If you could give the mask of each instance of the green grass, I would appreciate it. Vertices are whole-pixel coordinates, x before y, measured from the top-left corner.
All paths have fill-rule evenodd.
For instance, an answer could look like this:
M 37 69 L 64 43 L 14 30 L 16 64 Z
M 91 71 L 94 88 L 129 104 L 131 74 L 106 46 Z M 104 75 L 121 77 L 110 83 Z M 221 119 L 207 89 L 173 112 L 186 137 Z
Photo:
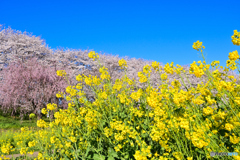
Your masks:
M 3 115 L 0 111 L 0 134 L 2 130 L 3 131 L 11 130 L 12 129 L 16 131 L 22 129 L 20 128 L 25 127 L 37 129 L 37 118 L 36 118 L 32 120 L 27 119 L 21 120 L 20 121 L 20 117 L 15 117 L 7 116 Z M 42 117 L 42 118 L 44 121 L 49 122 L 49 119 L 45 117 Z
M 8 160 L 23 160 L 24 159 L 29 160 L 33 160 L 37 157 L 29 157 L 25 158 L 24 156 L 20 156 L 15 158 L 14 157 Z
M 21 121 L 19 117 L 15 118 L 14 118 L 10 116 L 4 117 L 6 116 L 0 115 L 0 134 L 1 136 L 2 132 L 11 131 L 15 131 L 13 132 L 20 131 L 21 128 L 24 127 L 32 128 L 37 129 L 37 124 L 36 126 L 37 121 L 36 119 L 32 121 L 30 120 L 23 120 Z
M 22 127 L 27 127 L 30 129 L 28 130 L 36 131 L 42 129 L 38 127 L 37 126 L 37 118 L 36 118 L 32 120 L 27 119 L 21 120 L 20 117 L 12 117 L 9 115 L 4 115 L 2 111 L 0 109 L 0 140 L 9 139 L 13 138 L 15 132 L 20 132 Z M 44 117 L 40 118 L 47 122 L 49 122 L 51 121 L 47 118 L 43 116 Z M 23 156 L 19 156 L 21 157 L 15 158 L 16 160 L 26 158 Z M 33 149 L 35 153 L 35 151 L 39 151 L 39 149 L 37 146 Z M 15 154 L 19 154 L 19 151 L 15 151 L 10 155 Z M 28 157 L 28 159 L 35 159 L 33 158 L 32 158 Z M 14 159 L 13 157 L 12 159 Z

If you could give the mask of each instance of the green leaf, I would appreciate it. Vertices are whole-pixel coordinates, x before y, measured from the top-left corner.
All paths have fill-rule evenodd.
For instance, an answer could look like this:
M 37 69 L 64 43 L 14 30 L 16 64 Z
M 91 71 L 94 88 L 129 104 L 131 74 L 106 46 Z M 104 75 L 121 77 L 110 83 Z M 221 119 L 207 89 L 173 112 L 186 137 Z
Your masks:
M 121 118 L 125 118 L 126 116 L 124 113 L 120 113 Z
M 93 159 L 96 160 L 105 160 L 105 156 L 96 154 L 94 154 Z
M 114 157 L 118 157 L 117 153 L 115 152 L 116 151 L 111 148 L 109 148 L 108 153 L 109 156 Z
M 141 134 L 142 138 L 145 138 L 149 135 L 147 133 L 143 133 Z
M 203 154 L 204 155 L 205 154 L 204 151 L 200 150 L 199 150 L 196 152 Z
M 101 148 L 96 151 L 99 152 L 103 150 L 103 148 Z
M 144 125 L 141 125 L 146 131 L 147 127 L 147 126 L 143 124 Z
M 93 152 L 89 152 L 91 153 L 86 157 L 89 159 L 93 159 Z
M 75 153 L 81 153 L 81 150 L 79 149 L 75 151 L 77 152 Z
M 112 156 L 108 157 L 108 160 L 115 160 L 114 157 L 110 157 Z
M 129 155 L 127 155 L 123 158 L 128 159 L 129 157 Z
M 89 151 L 90 151 L 90 149 L 89 145 L 88 145 L 85 156 L 87 156 Z

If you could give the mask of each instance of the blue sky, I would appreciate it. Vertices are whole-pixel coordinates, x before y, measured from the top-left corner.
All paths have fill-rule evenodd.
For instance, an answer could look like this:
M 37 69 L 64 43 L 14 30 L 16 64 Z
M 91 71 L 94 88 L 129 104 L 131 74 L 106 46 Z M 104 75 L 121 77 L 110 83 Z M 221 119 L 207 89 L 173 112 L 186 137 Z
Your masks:
M 86 49 L 93 50 L 98 53 L 100 52 L 115 55 L 119 55 L 119 57 L 129 56 L 131 58 L 142 58 L 146 60 L 153 60 L 164 64 L 174 62 L 174 64 L 185 65 L 190 64 L 194 61 L 203 60 L 200 53 L 192 48 L 193 42 L 202 41 L 205 48 L 207 63 L 211 63 L 214 60 L 219 60 L 221 66 L 226 66 L 226 61 L 230 52 L 237 50 L 240 52 L 240 46 L 233 45 L 231 38 L 234 29 L 240 31 L 240 25 L 239 10 L 240 0 L 222 1 L 209 0 L 195 1 L 178 1 L 174 0 L 170 1 L 97 1 L 90 0 L 86 1 L 66 1 L 60 0 L 56 1 L 52 0 L 30 1 L 31 0 L 18 1 L 0 0 L 1 10 L 0 23 L 22 32 L 26 31 L 40 37 L 46 41 L 46 44 L 53 49 L 60 47 L 85 50 Z

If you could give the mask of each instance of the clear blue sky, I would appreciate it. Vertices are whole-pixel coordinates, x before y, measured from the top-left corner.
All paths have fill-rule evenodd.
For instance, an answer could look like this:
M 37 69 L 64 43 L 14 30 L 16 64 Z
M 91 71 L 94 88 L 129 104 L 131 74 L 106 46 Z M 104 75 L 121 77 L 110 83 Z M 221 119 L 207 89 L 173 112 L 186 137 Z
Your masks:
M 203 60 L 199 53 L 192 48 L 193 42 L 202 41 L 205 48 L 207 63 L 211 63 L 214 60 L 219 60 L 221 66 L 226 66 L 226 62 L 229 52 L 238 50 L 240 55 L 240 46 L 233 45 L 231 38 L 234 29 L 240 31 L 239 0 L 223 1 L 208 0 L 196 1 L 191 0 L 187 1 L 164 1 L 160 0 L 156 1 L 95 1 L 91 0 L 85 1 L 65 1 L 61 0 L 55 1 L 38 0 L 34 1 L 27 0 L 23 1 L 18 1 L 0 0 L 1 12 L 0 23 L 17 30 L 29 32 L 46 40 L 46 44 L 53 49 L 60 47 L 76 49 L 91 49 L 100 54 L 100 52 L 114 55 L 125 56 L 132 58 L 142 58 L 146 60 L 153 60 L 164 64 L 174 62 L 174 64 L 185 65 L 190 64 L 194 61 Z

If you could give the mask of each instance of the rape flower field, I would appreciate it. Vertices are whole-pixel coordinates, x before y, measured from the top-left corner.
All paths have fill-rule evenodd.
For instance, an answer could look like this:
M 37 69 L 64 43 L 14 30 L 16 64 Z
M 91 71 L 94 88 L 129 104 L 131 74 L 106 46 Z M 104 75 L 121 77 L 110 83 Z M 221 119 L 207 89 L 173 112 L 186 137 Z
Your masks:
M 192 63 L 189 72 L 199 78 L 205 74 L 209 77 L 208 82 L 204 85 L 199 84 L 196 88 L 191 87 L 186 91 L 180 90 L 180 82 L 176 80 L 171 83 L 172 87 L 166 84 L 168 78 L 166 74 L 160 74 L 162 83 L 157 89 L 150 86 L 149 79 L 151 72 L 151 66 L 156 73 L 162 70 L 169 74 L 177 73 L 182 78 L 185 73 L 181 66 L 177 65 L 178 68 L 167 65 L 163 68 L 159 68 L 159 63 L 155 62 L 150 66 L 144 66 L 143 71 L 137 74 L 140 78 L 139 82 L 148 84 L 148 87 L 134 92 L 133 87 L 136 81 L 129 79 L 126 75 L 113 84 L 109 82 L 110 77 L 105 66 L 98 68 L 101 74 L 100 78 L 82 75 L 77 75 L 76 80 L 80 82 L 85 81 L 92 89 L 96 94 L 97 99 L 92 103 L 86 100 L 85 93 L 77 90 L 82 88 L 81 83 L 75 87 L 70 85 L 66 88 L 67 96 L 63 93 L 59 93 L 55 96 L 64 98 L 69 101 L 67 110 L 58 110 L 56 104 L 48 104 L 42 111 L 43 115 L 49 111 L 54 113 L 54 119 L 48 123 L 41 119 L 37 121 L 37 126 L 42 129 L 35 131 L 30 131 L 27 127 L 22 129 L 16 136 L 8 139 L 2 140 L 0 153 L 2 156 L 13 153 L 14 151 L 24 155 L 28 152 L 32 152 L 37 149 L 40 150 L 37 159 L 78 159 L 119 160 L 128 159 L 145 160 L 150 159 L 154 160 L 158 159 L 162 160 L 173 159 L 181 160 L 224 159 L 240 159 L 240 114 L 239 110 L 240 100 L 240 85 L 236 84 L 237 80 L 230 76 L 224 76 L 232 81 L 228 82 L 220 77 L 218 70 L 210 74 L 209 69 L 210 65 L 205 63 L 203 52 L 204 46 L 198 41 L 193 43 L 193 49 L 200 51 L 204 60 L 203 63 L 199 61 L 199 65 Z M 237 64 L 239 57 L 237 50 L 229 53 L 226 70 L 233 70 L 238 69 Z M 231 156 L 210 156 L 210 152 L 235 152 L 239 155 Z M 235 30 L 232 39 L 234 45 L 240 45 L 240 33 Z M 101 64 L 97 53 L 90 51 L 89 57 Z M 127 65 L 126 61 L 123 59 L 119 61 L 119 66 L 126 71 Z M 67 79 L 65 70 L 61 70 L 56 72 L 58 76 L 63 76 Z M 219 92 L 214 97 L 210 91 L 215 89 Z M 220 62 L 214 61 L 210 66 L 214 67 Z M 220 99 L 226 96 L 229 101 L 224 101 Z M 135 108 L 137 104 L 140 104 L 139 108 Z

